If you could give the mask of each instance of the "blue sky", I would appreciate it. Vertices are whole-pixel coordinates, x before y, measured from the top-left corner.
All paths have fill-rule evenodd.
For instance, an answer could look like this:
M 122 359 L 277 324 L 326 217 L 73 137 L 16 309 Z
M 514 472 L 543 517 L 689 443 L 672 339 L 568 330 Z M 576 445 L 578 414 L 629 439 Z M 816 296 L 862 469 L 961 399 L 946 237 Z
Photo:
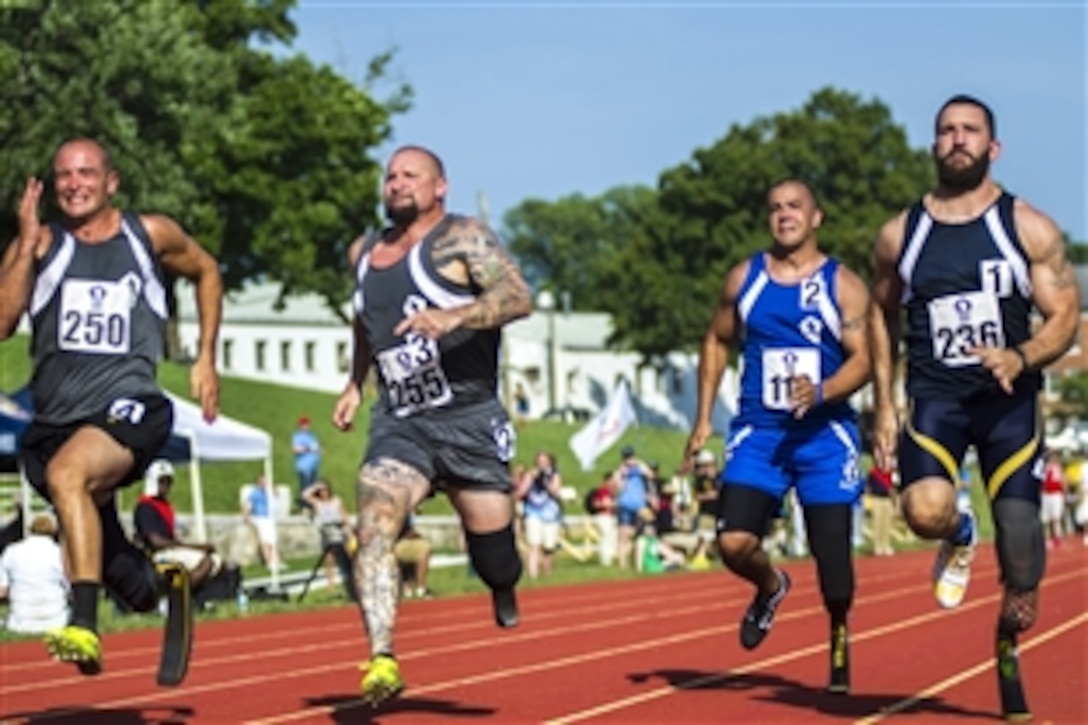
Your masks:
M 612 2 L 385 2 L 302 0 L 292 15 L 300 31 L 294 48 L 361 81 L 369 58 L 393 46 L 398 49 L 391 76 L 414 86 L 415 106 L 394 121 L 395 143 L 419 143 L 437 150 L 448 166 L 451 210 L 476 213 L 478 192 L 486 192 L 492 221 L 526 198 L 554 199 L 577 191 L 592 196 L 618 184 L 655 184 L 660 172 L 688 159 L 694 149 L 711 145 L 734 123 L 746 124 L 758 116 L 797 108 L 817 89 L 827 84 L 885 102 L 907 130 L 911 144 L 922 148 L 931 142 L 933 113 L 948 96 L 962 91 L 977 95 L 993 106 L 1005 152 L 993 170 L 999 181 L 1054 217 L 1075 239 L 1088 240 L 1086 84 L 1085 2 L 811 2 L 624 3 Z M 380 85 L 373 90 L 379 97 L 391 89 Z

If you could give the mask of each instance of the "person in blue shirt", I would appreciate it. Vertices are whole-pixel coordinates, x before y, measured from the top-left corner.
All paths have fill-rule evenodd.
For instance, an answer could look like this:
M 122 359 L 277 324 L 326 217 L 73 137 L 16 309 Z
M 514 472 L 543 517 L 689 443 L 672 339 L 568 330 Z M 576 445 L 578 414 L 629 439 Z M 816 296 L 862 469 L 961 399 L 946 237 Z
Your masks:
M 626 569 L 632 562 L 635 541 L 638 530 L 645 521 L 642 517 L 648 508 L 649 486 L 654 474 L 648 465 L 636 457 L 634 447 L 624 446 L 621 450 L 621 463 L 612 476 L 616 499 L 618 528 L 618 561 L 621 569 Z
M 310 428 L 310 419 L 303 415 L 298 422 L 298 427 L 292 437 L 292 448 L 294 456 L 294 466 L 299 482 L 299 503 L 305 509 L 312 508 L 304 495 L 305 491 L 316 482 L 321 460 L 321 447 L 318 440 Z
M 736 575 L 750 582 L 757 591 L 739 626 L 741 645 L 750 650 L 762 643 L 791 584 L 788 574 L 772 565 L 760 542 L 789 488 L 794 487 L 803 509 L 810 550 L 816 559 L 823 602 L 831 623 L 831 692 L 844 693 L 849 689 L 847 617 L 855 591 L 851 543 L 852 508 L 861 491 L 858 468 L 859 438 L 855 412 L 846 400 L 868 380 L 871 371 L 867 337 L 868 289 L 857 275 L 819 249 L 816 234 L 824 216 L 809 185 L 791 178 L 774 185 L 767 194 L 768 221 L 774 244 L 729 270 L 713 318 L 702 344 L 699 366 L 698 408 L 687 451 L 689 458 L 701 450 L 712 432 L 711 414 L 732 345 L 739 344 L 743 367 L 738 414 L 732 419 L 721 480 L 717 527 L 719 548 L 724 564 Z

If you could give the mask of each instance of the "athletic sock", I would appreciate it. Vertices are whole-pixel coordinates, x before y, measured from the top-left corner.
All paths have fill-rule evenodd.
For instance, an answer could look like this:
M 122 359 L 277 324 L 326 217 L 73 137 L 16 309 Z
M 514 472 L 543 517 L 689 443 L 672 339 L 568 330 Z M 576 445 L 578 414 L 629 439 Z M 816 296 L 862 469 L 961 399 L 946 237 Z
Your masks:
M 98 582 L 79 581 L 72 584 L 73 599 L 72 624 L 97 632 L 97 612 L 98 598 L 100 586 Z

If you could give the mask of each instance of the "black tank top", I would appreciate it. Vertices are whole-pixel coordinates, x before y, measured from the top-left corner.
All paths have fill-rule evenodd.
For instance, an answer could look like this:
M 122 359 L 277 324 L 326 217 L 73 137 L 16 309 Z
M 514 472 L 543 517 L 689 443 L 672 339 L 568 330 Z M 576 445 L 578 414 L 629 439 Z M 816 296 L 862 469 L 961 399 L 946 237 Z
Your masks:
M 1033 306 L 1029 262 L 1015 230 L 1012 195 L 1004 193 L 980 216 L 966 223 L 952 224 L 933 220 L 920 201 L 909 209 L 904 244 L 898 263 L 907 318 L 905 339 L 908 353 L 907 392 L 911 397 L 964 399 L 1002 392 L 994 377 L 967 351 L 974 346 L 1012 347 L 1030 338 L 1030 314 Z M 1037 392 L 1042 381 L 1039 371 L 1023 373 L 1014 384 L 1017 392 Z
M 474 302 L 480 290 L 454 283 L 442 277 L 433 266 L 432 251 L 434 244 L 452 225 L 464 221 L 460 216 L 447 215 L 426 237 L 408 251 L 401 260 L 387 268 L 375 269 L 370 266 L 371 251 L 383 238 L 383 233 L 375 233 L 365 241 L 356 270 L 357 287 L 353 300 L 354 309 L 362 324 L 379 380 L 380 405 L 396 417 L 406 417 L 497 398 L 500 330 L 475 330 L 460 328 L 434 341 L 413 333 L 394 335 L 393 330 L 405 317 L 427 308 L 449 309 Z
M 36 279 L 29 306 L 34 370 L 31 384 L 36 418 L 43 423 L 62 425 L 84 420 L 122 398 L 159 393 L 155 368 L 162 354 L 166 320 L 168 315 L 163 274 L 147 233 L 136 214 L 124 212 L 120 231 L 109 240 L 94 244 L 82 243 L 57 223 L 50 226 L 54 241 L 45 257 L 36 263 Z

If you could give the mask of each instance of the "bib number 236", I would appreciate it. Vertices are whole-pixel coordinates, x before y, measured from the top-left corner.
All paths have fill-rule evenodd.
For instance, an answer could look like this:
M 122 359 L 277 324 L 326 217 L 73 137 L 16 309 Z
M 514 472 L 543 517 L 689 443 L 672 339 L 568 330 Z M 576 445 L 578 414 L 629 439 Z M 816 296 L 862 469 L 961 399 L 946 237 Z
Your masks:
M 970 353 L 973 348 L 982 347 L 1000 348 L 1005 346 L 1004 332 L 1001 320 L 999 303 L 995 295 L 984 292 L 973 292 L 934 299 L 929 305 L 933 351 L 934 358 L 950 368 L 979 364 L 979 357 Z

